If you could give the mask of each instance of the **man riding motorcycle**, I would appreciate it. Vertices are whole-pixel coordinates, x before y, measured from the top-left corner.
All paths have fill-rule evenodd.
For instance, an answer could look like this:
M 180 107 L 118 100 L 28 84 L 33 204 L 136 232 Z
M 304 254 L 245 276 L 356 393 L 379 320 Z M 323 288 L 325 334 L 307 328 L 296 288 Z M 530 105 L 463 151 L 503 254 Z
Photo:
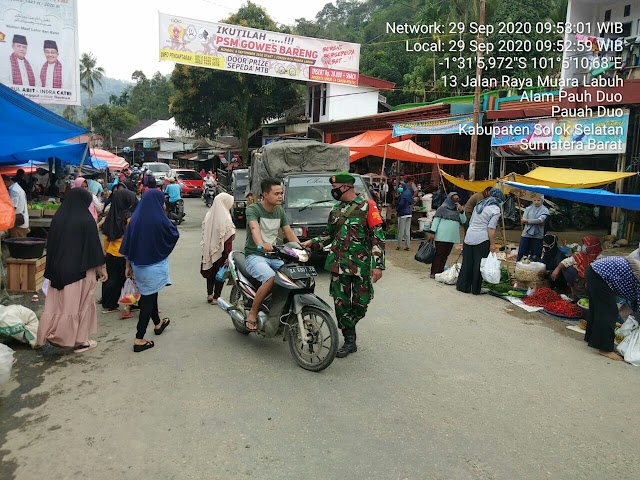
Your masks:
M 181 190 L 180 186 L 176 183 L 176 179 L 173 177 L 168 178 L 170 184 L 165 187 L 165 193 L 169 196 L 167 200 L 167 210 L 170 211 L 181 198 Z

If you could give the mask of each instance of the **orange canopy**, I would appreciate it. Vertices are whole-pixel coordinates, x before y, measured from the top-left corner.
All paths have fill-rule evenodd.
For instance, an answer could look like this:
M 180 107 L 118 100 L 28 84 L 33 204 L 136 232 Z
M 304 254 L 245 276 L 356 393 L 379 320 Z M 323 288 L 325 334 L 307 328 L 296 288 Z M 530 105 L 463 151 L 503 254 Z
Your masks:
M 384 157 L 391 160 L 408 161 L 417 163 L 462 164 L 468 164 L 468 161 L 458 160 L 443 156 L 430 151 L 420 146 L 411 140 L 398 141 L 399 137 L 393 138 L 393 130 L 382 130 L 378 131 L 368 131 L 356 136 L 335 143 L 332 145 L 341 145 L 350 148 L 350 163 L 369 155 Z

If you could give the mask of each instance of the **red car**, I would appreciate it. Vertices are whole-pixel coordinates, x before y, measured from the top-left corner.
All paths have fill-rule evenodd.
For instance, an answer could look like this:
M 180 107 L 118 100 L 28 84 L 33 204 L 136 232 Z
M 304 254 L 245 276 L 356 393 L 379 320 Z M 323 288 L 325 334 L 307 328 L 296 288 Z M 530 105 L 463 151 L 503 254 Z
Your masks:
M 190 196 L 195 197 L 199 197 L 202 195 L 204 187 L 204 182 L 199 173 L 194 170 L 188 169 L 172 169 L 164 182 L 165 186 L 168 184 L 168 177 L 174 177 L 180 186 L 181 188 L 181 196 L 185 197 Z

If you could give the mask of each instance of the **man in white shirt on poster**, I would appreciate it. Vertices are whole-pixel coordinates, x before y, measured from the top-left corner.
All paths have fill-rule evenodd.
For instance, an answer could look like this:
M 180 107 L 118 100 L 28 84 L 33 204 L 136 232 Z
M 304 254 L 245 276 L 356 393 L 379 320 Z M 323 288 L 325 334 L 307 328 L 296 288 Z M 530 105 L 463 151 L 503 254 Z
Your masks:
M 52 40 L 44 40 L 44 54 L 47 61 L 42 65 L 40 73 L 40 82 L 42 87 L 58 89 L 64 88 L 68 89 L 70 87 L 67 76 L 62 73 L 66 71 L 58 59 L 59 55 L 58 47 L 56 42 Z

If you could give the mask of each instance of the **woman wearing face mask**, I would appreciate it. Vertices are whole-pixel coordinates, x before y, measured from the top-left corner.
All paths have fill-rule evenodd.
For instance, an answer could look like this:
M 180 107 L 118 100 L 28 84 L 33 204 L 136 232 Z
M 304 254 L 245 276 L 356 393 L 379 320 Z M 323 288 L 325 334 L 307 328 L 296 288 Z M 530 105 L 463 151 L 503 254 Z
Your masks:
M 545 221 L 549 214 L 548 210 L 543 204 L 544 200 L 544 196 L 540 195 L 525 209 L 521 222 L 523 226 L 523 232 L 521 236 L 517 260 L 519 261 L 524 256 L 530 256 L 537 260 L 541 258 L 543 246 L 544 228 Z
M 543 251 L 541 261 L 546 266 L 547 276 L 551 274 L 566 257 L 559 248 L 558 241 L 558 237 L 554 235 L 545 235 L 543 239 Z M 562 290 L 566 289 L 566 282 L 563 276 L 559 275 L 556 280 L 551 280 L 551 287 L 557 290 Z
M 400 196 L 398 200 L 397 207 L 398 229 L 396 251 L 401 249 L 403 237 L 405 241 L 405 251 L 410 251 L 411 232 L 412 206 L 414 202 L 414 198 L 410 190 L 405 182 L 402 182 L 400 187 L 397 189 Z
M 490 192 L 488 197 L 476 205 L 464 240 L 463 253 L 463 262 L 456 286 L 457 290 L 466 293 L 481 294 L 482 277 L 480 270 L 481 259 L 487 257 L 489 253 L 497 251 L 494 239 L 496 228 L 501 212 L 500 206 L 505 200 L 505 195 L 499 188 L 493 187 Z

